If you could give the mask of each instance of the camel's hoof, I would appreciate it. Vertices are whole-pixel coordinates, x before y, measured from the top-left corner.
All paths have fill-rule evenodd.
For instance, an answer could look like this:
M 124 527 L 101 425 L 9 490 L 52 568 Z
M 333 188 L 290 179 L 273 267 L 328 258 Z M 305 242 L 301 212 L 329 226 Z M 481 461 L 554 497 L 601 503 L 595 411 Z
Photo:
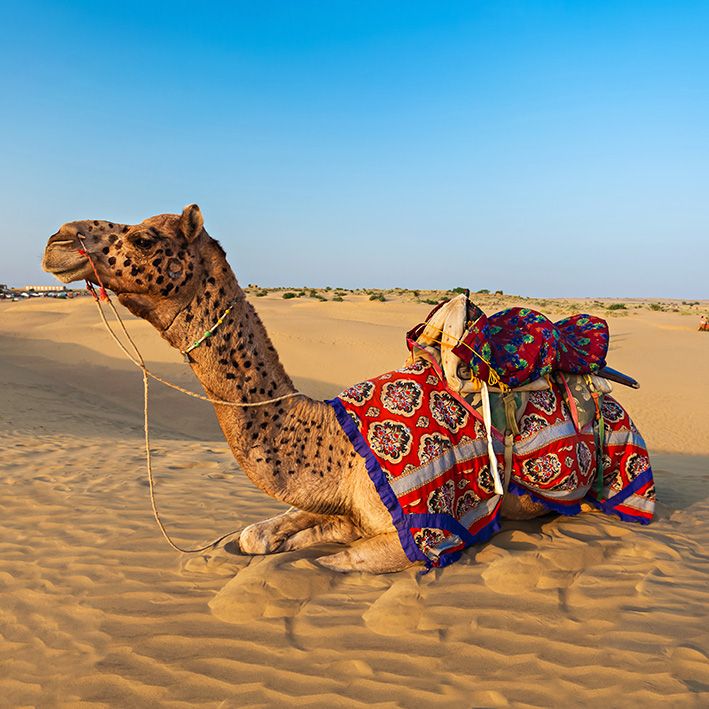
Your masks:
M 283 540 L 279 538 L 269 538 L 259 523 L 255 523 L 246 527 L 241 533 L 238 541 L 240 550 L 245 554 L 254 555 L 259 555 L 273 553 L 281 546 Z

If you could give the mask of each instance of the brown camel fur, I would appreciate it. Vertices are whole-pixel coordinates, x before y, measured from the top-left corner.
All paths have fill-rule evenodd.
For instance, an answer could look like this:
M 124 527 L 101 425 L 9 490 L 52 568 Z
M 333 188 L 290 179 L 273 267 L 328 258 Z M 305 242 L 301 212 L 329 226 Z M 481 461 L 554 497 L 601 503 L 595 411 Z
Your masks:
M 232 303 L 232 312 L 215 334 L 190 354 L 192 368 L 209 397 L 234 402 L 259 402 L 296 391 L 285 371 L 261 321 L 239 285 L 220 245 L 206 233 L 200 208 L 190 204 L 180 215 L 162 214 L 132 226 L 97 220 L 78 221 L 65 224 L 48 241 L 42 267 L 65 283 L 85 279 L 96 282 L 89 260 L 79 252 L 82 239 L 104 285 L 117 294 L 120 302 L 134 314 L 149 321 L 172 346 L 182 351 L 200 337 Z M 318 558 L 319 564 L 337 571 L 395 572 L 410 566 L 390 517 L 366 471 L 363 459 L 354 451 L 328 404 L 301 395 L 252 409 L 215 405 L 217 419 L 238 463 L 253 483 L 267 494 L 296 508 L 270 519 L 250 525 L 241 532 L 238 545 L 245 554 L 264 554 L 297 549 L 325 542 L 353 543 L 341 552 Z M 546 513 L 545 509 L 524 496 L 508 495 L 503 502 L 503 516 L 522 520 Z

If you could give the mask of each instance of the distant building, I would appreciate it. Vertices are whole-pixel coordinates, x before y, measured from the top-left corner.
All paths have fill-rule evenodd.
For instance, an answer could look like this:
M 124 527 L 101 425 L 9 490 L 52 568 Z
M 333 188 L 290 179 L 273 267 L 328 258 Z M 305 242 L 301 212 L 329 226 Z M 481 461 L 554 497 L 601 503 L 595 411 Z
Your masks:
M 22 290 L 25 292 L 62 292 L 68 290 L 66 286 L 56 285 L 28 285 Z

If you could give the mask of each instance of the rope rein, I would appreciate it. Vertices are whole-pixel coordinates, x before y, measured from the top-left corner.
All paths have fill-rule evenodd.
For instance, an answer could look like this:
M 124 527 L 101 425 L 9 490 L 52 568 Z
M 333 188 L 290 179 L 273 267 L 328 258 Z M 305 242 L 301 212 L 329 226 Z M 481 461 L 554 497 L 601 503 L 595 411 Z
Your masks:
M 150 501 L 154 517 L 163 536 L 169 545 L 178 552 L 190 554 L 199 553 L 216 547 L 220 542 L 239 531 L 235 530 L 228 532 L 206 545 L 190 549 L 181 547 L 171 539 L 160 516 L 155 495 L 156 484 L 154 479 L 150 446 L 149 419 L 149 378 L 153 379 L 168 387 L 194 398 L 214 404 L 243 408 L 256 407 L 278 402 L 296 396 L 302 396 L 302 392 L 293 392 L 277 397 L 257 402 L 233 402 L 204 396 L 168 381 L 152 372 L 148 369 L 140 352 L 108 294 L 85 245 L 83 237 L 80 233 L 78 237 L 83 247 L 78 252 L 87 258 L 99 285 L 98 295 L 90 281 L 86 281 L 87 290 L 92 294 L 102 322 L 109 334 L 124 354 L 142 373 L 144 392 L 144 435 L 146 462 L 146 468 L 148 476 Z M 102 308 L 102 302 L 107 302 L 134 352 L 130 352 L 111 327 Z M 227 309 L 218 320 L 203 336 L 182 353 L 186 356 L 211 336 L 228 315 L 235 303 L 231 303 Z

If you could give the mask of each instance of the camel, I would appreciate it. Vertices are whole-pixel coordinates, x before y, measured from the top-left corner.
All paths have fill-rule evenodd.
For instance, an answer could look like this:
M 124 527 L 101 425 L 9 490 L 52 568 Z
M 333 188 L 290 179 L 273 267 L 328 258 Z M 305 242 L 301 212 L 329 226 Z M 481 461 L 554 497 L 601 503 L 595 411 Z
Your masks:
M 48 241 L 41 266 L 65 283 L 84 279 L 97 285 L 100 279 L 129 311 L 152 324 L 169 344 L 184 353 L 230 307 L 230 314 L 202 345 L 189 351 L 189 365 L 210 398 L 233 402 L 254 403 L 297 393 L 258 315 L 240 287 L 220 244 L 207 233 L 199 207 L 192 203 L 179 214 L 160 214 L 133 226 L 95 219 L 65 223 Z M 391 573 L 413 565 L 404 552 L 392 520 L 366 470 L 365 463 L 342 430 L 330 405 L 301 394 L 262 406 L 243 408 L 214 404 L 216 416 L 237 463 L 253 483 L 266 494 L 291 506 L 289 511 L 245 527 L 237 540 L 243 554 L 258 555 L 295 550 L 323 543 L 347 544 L 344 550 L 317 558 L 319 565 L 338 572 Z M 504 495 L 502 517 L 510 519 L 528 519 L 549 513 L 547 509 L 527 496 Z
M 699 330 L 700 331 L 709 331 L 709 320 L 706 315 L 702 315 L 700 319 Z

